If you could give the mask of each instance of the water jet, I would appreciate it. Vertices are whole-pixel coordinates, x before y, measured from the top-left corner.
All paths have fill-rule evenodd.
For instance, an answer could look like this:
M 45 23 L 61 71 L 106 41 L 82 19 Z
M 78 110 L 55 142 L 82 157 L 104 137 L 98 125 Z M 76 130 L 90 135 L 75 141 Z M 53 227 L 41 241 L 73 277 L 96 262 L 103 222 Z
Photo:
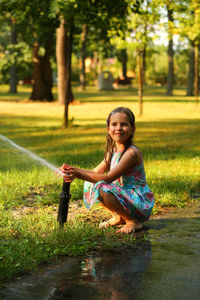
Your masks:
M 66 183 L 64 180 L 62 190 L 60 194 L 60 198 L 58 211 L 57 220 L 59 222 L 61 229 L 63 226 L 65 222 L 66 224 L 68 212 L 69 200 L 71 196 L 69 192 L 70 190 L 70 183 Z M 6 143 L 17 149 L 21 152 L 27 155 L 36 161 L 52 170 L 61 175 L 63 175 L 61 171 L 53 165 L 45 160 L 46 159 L 41 158 L 31 151 L 25 148 L 20 146 L 9 139 L 3 135 L 0 134 L 0 139 Z

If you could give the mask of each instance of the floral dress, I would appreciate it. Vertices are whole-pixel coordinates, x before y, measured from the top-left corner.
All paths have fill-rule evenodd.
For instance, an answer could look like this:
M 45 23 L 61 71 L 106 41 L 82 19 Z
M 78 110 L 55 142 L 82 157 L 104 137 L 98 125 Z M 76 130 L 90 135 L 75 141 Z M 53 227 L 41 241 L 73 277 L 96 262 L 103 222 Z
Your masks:
M 83 197 L 86 208 L 90 208 L 96 203 L 101 202 L 98 200 L 100 191 L 98 190 L 102 189 L 105 192 L 113 194 L 120 202 L 123 206 L 130 216 L 137 218 L 139 221 L 143 222 L 149 219 L 154 203 L 154 196 L 152 192 L 146 182 L 146 178 L 143 164 L 142 155 L 141 160 L 139 164 L 135 166 L 132 165 L 121 177 L 110 183 L 104 181 L 100 181 L 96 183 L 85 182 L 84 185 Z M 111 169 L 115 167 L 118 163 L 122 152 L 115 152 L 112 157 L 111 162 Z M 129 148 L 136 148 L 134 145 Z

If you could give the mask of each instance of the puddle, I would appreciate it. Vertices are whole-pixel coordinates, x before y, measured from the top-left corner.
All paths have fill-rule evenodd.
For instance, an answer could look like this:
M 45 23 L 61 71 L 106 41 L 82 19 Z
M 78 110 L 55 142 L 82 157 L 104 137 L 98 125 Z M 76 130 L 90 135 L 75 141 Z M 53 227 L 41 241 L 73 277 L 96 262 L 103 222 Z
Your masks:
M 135 300 L 152 300 L 169 299 L 177 300 L 190 299 L 195 300 L 200 299 L 200 287 L 199 283 L 200 277 L 200 204 L 196 203 L 184 209 L 179 209 L 154 219 L 146 223 L 143 231 L 136 234 L 136 241 L 133 249 L 122 250 L 119 252 L 108 252 L 101 254 L 78 259 L 67 259 L 63 262 L 58 264 L 53 264 L 30 276 L 26 276 L 8 284 L 0 292 L 2 299 L 15 300 L 35 299 L 39 300 L 56 299 L 84 299 L 88 300 L 92 299 Z

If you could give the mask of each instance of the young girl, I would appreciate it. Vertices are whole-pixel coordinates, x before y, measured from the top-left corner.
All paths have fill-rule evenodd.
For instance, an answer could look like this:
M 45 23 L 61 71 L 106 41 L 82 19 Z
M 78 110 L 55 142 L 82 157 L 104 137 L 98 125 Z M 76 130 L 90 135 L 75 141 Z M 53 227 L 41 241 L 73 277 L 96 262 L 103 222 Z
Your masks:
M 63 176 L 66 182 L 70 182 L 76 178 L 78 178 L 86 181 L 84 185 L 84 202 L 87 208 L 91 207 L 96 203 L 100 203 L 113 217 L 107 221 L 99 224 L 99 227 L 115 226 L 121 224 L 125 225 L 116 232 L 123 233 L 130 233 L 134 231 L 142 229 L 142 222 L 149 219 L 154 203 L 154 196 L 147 184 L 145 174 L 142 157 L 140 150 L 134 146 L 132 141 L 135 130 L 135 119 L 134 115 L 130 109 L 123 107 L 118 107 L 109 114 L 107 121 L 107 145 L 103 161 L 93 170 L 87 170 L 74 167 L 64 164 L 61 168 L 64 174 Z

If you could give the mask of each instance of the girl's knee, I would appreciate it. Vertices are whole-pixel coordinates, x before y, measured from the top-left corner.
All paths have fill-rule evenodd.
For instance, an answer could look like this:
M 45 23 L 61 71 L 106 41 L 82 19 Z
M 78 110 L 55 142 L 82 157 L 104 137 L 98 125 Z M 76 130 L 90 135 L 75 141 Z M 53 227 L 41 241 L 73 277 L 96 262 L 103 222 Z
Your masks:
M 99 199 L 103 204 L 104 202 L 104 200 L 107 194 L 106 192 L 105 192 L 101 189 L 99 189 Z
M 119 201 L 114 194 L 107 192 L 104 191 L 100 189 L 99 192 L 99 200 L 103 203 L 107 202 L 108 200 L 109 202 L 112 201 L 112 202 L 115 201 L 119 202 Z

